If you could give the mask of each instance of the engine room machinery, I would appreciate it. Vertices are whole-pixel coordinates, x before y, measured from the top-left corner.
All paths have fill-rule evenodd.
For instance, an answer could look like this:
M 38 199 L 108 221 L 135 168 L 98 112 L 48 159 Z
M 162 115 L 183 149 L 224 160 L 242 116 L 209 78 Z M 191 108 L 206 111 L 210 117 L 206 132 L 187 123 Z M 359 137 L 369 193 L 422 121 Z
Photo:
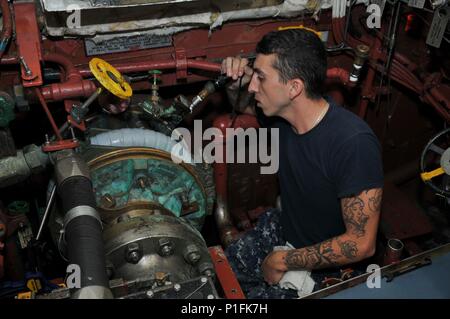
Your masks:
M 328 51 L 327 95 L 368 122 L 382 143 L 386 180 L 376 255 L 369 262 L 385 266 L 390 275 L 400 273 L 393 264 L 440 249 L 450 242 L 450 218 L 448 212 L 450 193 L 450 111 L 450 43 L 449 2 L 440 0 L 412 1 L 327 0 L 165 1 L 142 0 L 14 1 L 0 0 L 1 17 L 0 54 L 0 298 L 66 299 L 70 298 L 179 299 L 245 298 L 224 254 L 224 247 L 254 226 L 260 214 L 277 203 L 279 192 L 276 175 L 260 175 L 261 163 L 243 164 L 196 162 L 201 150 L 181 132 L 194 130 L 194 120 L 202 120 L 203 129 L 214 127 L 222 134 L 214 142 L 220 148 L 228 138 L 226 128 L 254 128 L 260 126 L 254 117 L 235 110 L 228 99 L 225 88 L 229 79 L 221 75 L 221 61 L 228 56 L 239 56 L 255 59 L 255 45 L 266 32 L 291 28 L 305 28 L 319 35 Z M 332 286 L 339 287 L 345 280 L 360 280 L 349 269 L 339 278 L 329 278 L 322 283 L 324 291 L 314 294 L 323 298 Z M 394 260 L 386 261 L 385 255 L 395 248 L 393 242 L 403 249 Z M 404 269 L 414 269 L 420 263 L 409 262 Z M 182 148 L 176 155 L 172 154 L 175 144 Z

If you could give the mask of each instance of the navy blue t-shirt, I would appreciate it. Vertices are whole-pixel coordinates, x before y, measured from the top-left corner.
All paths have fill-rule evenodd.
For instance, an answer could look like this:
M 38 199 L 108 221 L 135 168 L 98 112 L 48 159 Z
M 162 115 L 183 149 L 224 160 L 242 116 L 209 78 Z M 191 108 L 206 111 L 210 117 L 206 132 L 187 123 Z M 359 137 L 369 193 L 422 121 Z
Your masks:
M 361 119 L 349 111 L 329 101 L 330 107 L 320 123 L 304 134 L 296 134 L 288 122 L 280 118 L 268 118 L 261 114 L 261 110 L 257 110 L 258 117 L 265 125 L 269 119 L 270 126 L 279 128 L 279 176 L 282 212 L 281 217 L 281 225 L 285 239 L 297 248 L 309 246 L 342 234 L 346 231 L 342 215 L 340 199 L 358 194 L 364 190 L 383 187 L 383 173 L 381 155 L 381 148 L 377 138 L 367 124 Z

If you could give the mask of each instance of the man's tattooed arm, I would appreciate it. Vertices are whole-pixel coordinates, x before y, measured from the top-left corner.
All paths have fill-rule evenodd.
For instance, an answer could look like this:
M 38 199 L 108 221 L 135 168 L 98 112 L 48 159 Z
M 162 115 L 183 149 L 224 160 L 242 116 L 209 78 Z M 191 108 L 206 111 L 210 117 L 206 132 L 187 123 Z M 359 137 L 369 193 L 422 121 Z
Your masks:
M 341 199 L 341 203 L 343 218 L 346 228 L 346 232 L 341 235 L 322 242 L 312 246 L 288 251 L 285 257 L 285 263 L 288 270 L 303 269 L 317 269 L 343 265 L 355 262 L 371 256 L 374 252 L 382 194 L 382 189 L 378 188 L 365 191 L 355 196 Z

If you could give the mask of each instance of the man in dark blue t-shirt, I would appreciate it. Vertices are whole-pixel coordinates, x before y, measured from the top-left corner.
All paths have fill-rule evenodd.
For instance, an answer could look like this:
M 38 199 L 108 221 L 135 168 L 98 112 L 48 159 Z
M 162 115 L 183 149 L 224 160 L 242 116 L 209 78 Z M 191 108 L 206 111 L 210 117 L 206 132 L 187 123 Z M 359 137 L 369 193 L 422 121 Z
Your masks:
M 262 123 L 279 129 L 279 176 L 282 211 L 272 210 L 261 216 L 256 227 L 234 243 L 226 251 L 229 260 L 248 298 L 277 298 L 296 297 L 295 291 L 282 289 L 277 284 L 287 271 L 294 270 L 314 271 L 318 269 L 338 267 L 360 261 L 374 255 L 382 194 L 383 176 L 380 147 L 377 138 L 365 122 L 350 112 L 323 97 L 322 90 L 326 75 L 326 51 L 320 39 L 311 31 L 299 29 L 268 33 L 258 44 L 256 50 L 257 55 L 252 69 L 245 58 L 228 58 L 223 61 L 221 70 L 236 81 L 228 88 L 231 101 L 241 85 L 248 85 L 249 96 L 256 101 L 256 109 L 246 104 L 250 99 L 242 99 L 246 103 L 235 107 L 246 113 L 256 114 Z M 290 250 L 273 250 L 274 246 L 288 245 L 294 248 Z

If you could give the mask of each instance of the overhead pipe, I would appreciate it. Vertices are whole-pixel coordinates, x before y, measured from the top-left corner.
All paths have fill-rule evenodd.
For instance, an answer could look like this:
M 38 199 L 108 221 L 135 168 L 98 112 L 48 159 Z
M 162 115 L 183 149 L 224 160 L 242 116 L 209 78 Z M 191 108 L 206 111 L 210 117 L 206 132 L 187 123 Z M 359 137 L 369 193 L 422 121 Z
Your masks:
M 118 63 L 114 63 L 113 65 L 119 72 L 124 73 L 144 72 L 155 69 L 162 70 L 173 69 L 177 69 L 177 64 L 175 60 L 161 60 L 159 61 L 142 61 L 138 62 Z M 214 72 L 221 72 L 221 64 L 216 63 L 207 61 L 203 61 L 188 59 L 187 62 L 187 68 L 204 70 Z M 79 70 L 79 74 L 83 77 L 89 77 L 93 75 L 89 68 L 83 68 Z

